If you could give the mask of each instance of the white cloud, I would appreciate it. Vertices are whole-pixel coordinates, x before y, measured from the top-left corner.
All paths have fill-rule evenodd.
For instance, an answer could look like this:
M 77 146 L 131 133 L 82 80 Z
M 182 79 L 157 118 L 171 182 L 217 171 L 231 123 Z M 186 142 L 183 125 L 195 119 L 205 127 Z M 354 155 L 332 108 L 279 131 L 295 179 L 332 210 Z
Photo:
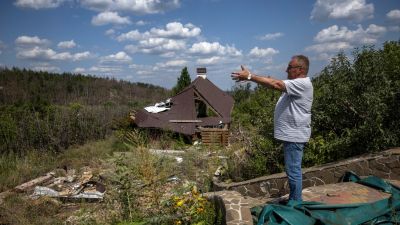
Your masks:
M 14 3 L 17 7 L 30 8 L 36 9 L 49 8 L 55 8 L 60 6 L 65 0 L 18 0 Z
M 310 46 L 306 47 L 305 51 L 312 51 L 318 53 L 334 52 L 336 53 L 341 50 L 347 50 L 352 48 L 354 47 L 347 42 L 332 42 L 330 43 L 323 43 L 317 44 Z
M 328 19 L 346 19 L 350 20 L 361 21 L 367 18 L 373 18 L 374 8 L 373 4 L 367 4 L 365 0 L 317 0 L 315 4 L 311 13 L 311 19 L 317 20 L 324 21 Z
M 214 65 L 220 63 L 223 59 L 223 58 L 218 56 L 214 56 L 210 58 L 202 58 L 197 60 L 196 63 L 199 65 Z
M 59 67 L 54 66 L 47 64 L 41 64 L 43 65 L 38 65 L 31 68 L 32 70 L 36 71 L 40 71 L 55 72 L 59 72 L 61 71 Z
M 148 24 L 148 22 L 141 20 L 137 21 L 135 24 L 138 26 L 143 26 Z
M 183 39 L 192 38 L 197 36 L 201 33 L 201 29 L 189 23 L 184 25 L 178 22 L 173 22 L 166 24 L 165 29 L 152 28 L 148 31 L 141 33 L 137 30 L 133 30 L 122 34 L 117 37 L 117 41 L 135 41 L 142 40 L 150 38 L 162 38 L 179 39 Z
M 173 56 L 175 51 L 185 50 L 186 46 L 186 42 L 183 40 L 178 40 L 162 38 L 150 38 L 143 40 L 139 41 L 137 45 L 129 45 L 125 46 L 125 50 L 131 53 L 142 52 L 140 53 L 151 54 L 160 54 L 166 57 L 168 57 Z
M 57 53 L 49 57 L 48 59 L 53 60 L 67 60 L 78 61 L 86 59 L 90 57 L 91 56 L 90 52 L 86 51 L 87 52 L 84 52 L 72 54 L 68 52 Z
M 132 59 L 129 55 L 122 51 L 119 52 L 115 54 L 112 54 L 101 58 L 101 61 L 102 63 L 107 62 L 126 63 L 128 63 L 132 61 Z
M 117 73 L 123 70 L 119 67 L 111 66 L 107 66 L 101 65 L 103 66 L 94 66 L 90 67 L 87 71 L 89 74 L 89 72 L 92 73 Z
M 371 24 L 365 29 L 359 24 L 355 30 L 351 30 L 345 26 L 339 27 L 336 25 L 326 28 L 320 31 L 314 38 L 314 41 L 318 43 L 305 48 L 306 51 L 314 52 L 317 53 L 316 59 L 326 61 L 332 58 L 332 54 L 336 54 L 340 51 L 344 51 L 349 50 L 360 45 L 371 44 L 377 43 L 379 38 L 383 36 L 387 32 L 387 28 L 373 24 Z
M 116 12 L 112 12 L 106 11 L 108 12 L 102 12 L 97 15 L 94 17 L 92 19 L 91 23 L 96 26 L 107 25 L 105 24 L 124 25 L 131 24 L 129 17 L 122 17 Z
M 117 40 L 121 42 L 124 41 L 135 41 L 139 40 L 143 38 L 143 34 L 142 34 L 137 30 L 133 30 L 122 34 L 117 37 Z
M 174 57 L 178 51 L 186 49 L 186 41 L 191 38 L 197 37 L 201 33 L 201 29 L 190 23 L 184 25 L 178 22 L 173 22 L 166 24 L 164 29 L 156 28 L 152 28 L 149 30 L 141 33 L 139 30 L 132 30 L 126 33 L 123 33 L 117 36 L 116 40 L 120 42 L 125 41 L 133 41 L 137 43 L 125 46 L 125 50 L 130 53 L 134 53 L 138 52 L 146 54 L 158 54 L 163 57 Z M 227 50 L 232 50 L 232 48 L 227 48 Z
M 78 74 L 82 74 L 97 73 L 104 74 L 117 73 L 122 71 L 122 70 L 120 67 L 112 66 L 99 65 L 101 66 L 93 66 L 89 68 L 85 69 L 87 68 L 78 67 L 76 68 L 71 72 Z
M 332 59 L 333 58 L 336 56 L 334 55 L 338 53 L 330 53 L 332 54 L 325 53 L 321 53 L 316 56 L 311 59 L 313 59 L 317 60 L 322 61 L 330 62 Z
M 139 52 L 139 48 L 135 45 L 126 45 L 124 48 L 124 50 L 132 54 L 134 54 L 138 52 Z
M 64 52 L 58 53 L 52 49 L 36 46 L 32 47 L 34 48 L 18 48 L 17 51 L 17 57 L 22 59 L 41 60 L 47 61 L 56 60 L 70 60 L 74 61 L 83 60 L 88 58 L 92 56 L 91 55 L 89 51 L 78 53 L 72 54 L 68 52 Z
M 274 55 L 279 53 L 279 51 L 272 48 L 268 48 L 262 49 L 264 48 L 259 48 L 256 46 L 249 52 L 249 56 L 252 57 L 261 58 L 270 57 Z
M 149 75 L 152 75 L 154 72 L 150 70 L 140 70 L 136 72 L 138 75 L 143 75 L 141 76 L 145 75 L 145 77 Z
M 161 54 L 158 56 L 166 58 L 171 58 L 176 56 L 176 52 L 175 51 L 173 52 L 170 51 L 170 52 L 159 53 Z
M 149 33 L 154 37 L 175 38 L 187 38 L 194 37 L 198 36 L 201 32 L 201 29 L 197 27 L 190 23 L 183 25 L 181 23 L 177 22 L 172 22 L 167 24 L 165 29 L 152 28 Z
M 115 30 L 113 29 L 107 29 L 109 30 L 105 31 L 105 34 L 108 36 L 114 36 L 115 32 Z
M 198 54 L 204 54 L 202 55 L 208 54 L 212 54 L 228 56 L 240 56 L 242 55 L 241 51 L 237 50 L 234 46 L 230 46 L 228 45 L 224 46 L 217 42 L 209 43 L 211 42 L 197 42 L 199 43 L 194 43 L 190 49 L 189 48 L 189 53 Z
M 376 43 L 378 38 L 382 36 L 387 30 L 385 27 L 374 25 L 376 24 L 370 24 L 368 28 L 364 30 L 360 24 L 356 30 L 350 30 L 345 26 L 340 28 L 336 25 L 327 28 L 320 31 L 316 36 L 314 40 L 321 43 L 324 42 L 346 42 L 355 43 L 368 44 L 372 44 Z
M 188 61 L 180 59 L 175 59 L 177 60 L 171 60 L 164 63 L 157 63 L 156 65 L 159 67 L 165 68 L 166 67 L 183 67 L 187 65 Z
M 156 69 L 157 66 L 148 65 L 140 64 L 131 64 L 130 63 L 129 68 L 135 70 L 135 73 L 139 75 L 149 75 L 153 74 Z
M 100 11 L 125 11 L 132 12 L 136 14 L 153 14 L 160 13 L 180 7 L 180 0 L 82 0 L 80 1 L 83 6 L 93 10 Z
M 73 54 L 72 60 L 75 61 L 77 61 L 87 59 L 93 56 L 92 55 L 89 51 L 84 51 L 86 52 L 82 52 Z
M 180 50 L 185 48 L 185 42 L 182 40 L 177 40 L 161 38 L 150 38 L 148 39 L 139 41 L 139 48 L 141 48 L 143 50 L 155 50 L 159 49 L 162 50 L 167 50 L 171 51 L 176 50 Z
M 266 34 L 260 37 L 258 37 L 258 39 L 263 40 L 274 40 L 280 37 L 284 36 L 284 34 L 280 32 L 276 33 L 274 33 Z
M 85 73 L 86 70 L 84 69 L 86 68 L 78 67 L 74 69 L 73 72 L 74 73 L 80 74 Z
M 30 49 L 19 49 L 19 51 L 17 53 L 17 57 L 19 58 L 26 59 L 45 60 L 49 60 L 57 54 L 55 51 L 49 48 L 41 48 L 37 46 L 34 47 Z
M 67 48 L 70 49 L 68 48 L 72 48 L 76 47 L 76 42 L 75 44 L 74 40 L 69 40 L 71 41 L 67 41 L 59 42 L 57 46 L 60 48 L 65 48 L 63 49 Z
M 27 46 L 42 45 L 46 45 L 50 44 L 50 41 L 46 39 L 41 39 L 37 36 L 32 36 L 34 37 L 28 36 L 19 36 L 15 41 L 16 44 L 20 46 Z
M 392 10 L 386 14 L 386 17 L 390 20 L 394 22 L 400 22 L 400 10 L 396 9 L 394 10 Z

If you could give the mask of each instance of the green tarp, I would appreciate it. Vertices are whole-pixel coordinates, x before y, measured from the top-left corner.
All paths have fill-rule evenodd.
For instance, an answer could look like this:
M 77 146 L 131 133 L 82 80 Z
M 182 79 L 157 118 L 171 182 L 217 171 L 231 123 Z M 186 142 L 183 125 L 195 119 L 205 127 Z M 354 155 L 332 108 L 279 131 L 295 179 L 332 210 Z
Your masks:
M 370 225 L 381 224 L 400 224 L 400 188 L 393 185 L 378 177 L 372 176 L 362 179 L 352 172 L 347 172 L 343 178 L 343 182 L 354 182 L 374 188 L 392 194 L 389 198 L 380 200 L 372 203 L 354 204 L 345 204 L 329 205 L 317 202 L 307 202 L 289 201 L 286 205 L 272 204 L 268 204 L 263 207 L 258 207 L 252 208 L 252 212 L 254 220 L 254 224 L 261 225 L 267 224 L 270 225 L 311 225 L 333 224 L 338 225 L 351 225 L 366 224 Z

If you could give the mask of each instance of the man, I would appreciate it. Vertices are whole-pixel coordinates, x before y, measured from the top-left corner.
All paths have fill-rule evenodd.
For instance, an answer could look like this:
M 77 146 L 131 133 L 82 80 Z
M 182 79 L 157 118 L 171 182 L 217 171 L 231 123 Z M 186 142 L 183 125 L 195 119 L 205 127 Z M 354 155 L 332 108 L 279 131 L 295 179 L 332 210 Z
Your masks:
M 289 196 L 289 200 L 293 200 L 302 201 L 302 176 L 301 165 L 304 147 L 311 135 L 311 109 L 313 98 L 313 87 L 310 78 L 307 77 L 309 66 L 309 61 L 307 57 L 302 55 L 297 55 L 292 57 L 286 70 L 288 76 L 288 80 L 281 80 L 253 74 L 241 65 L 242 70 L 231 74 L 232 79 L 238 81 L 252 81 L 265 86 L 271 88 L 281 91 L 282 93 L 276 105 L 274 115 L 274 137 L 279 140 L 283 141 L 284 158 L 285 162 L 285 168 L 288 178 L 290 191 Z

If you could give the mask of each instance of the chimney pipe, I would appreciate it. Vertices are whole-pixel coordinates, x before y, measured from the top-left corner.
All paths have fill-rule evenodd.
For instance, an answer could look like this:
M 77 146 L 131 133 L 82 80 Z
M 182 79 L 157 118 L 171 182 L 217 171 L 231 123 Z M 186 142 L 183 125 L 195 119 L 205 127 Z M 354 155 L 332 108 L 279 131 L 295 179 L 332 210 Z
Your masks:
M 206 79 L 207 75 L 206 74 L 206 68 L 204 67 L 202 68 L 197 68 L 197 77 L 202 77 L 200 78 Z

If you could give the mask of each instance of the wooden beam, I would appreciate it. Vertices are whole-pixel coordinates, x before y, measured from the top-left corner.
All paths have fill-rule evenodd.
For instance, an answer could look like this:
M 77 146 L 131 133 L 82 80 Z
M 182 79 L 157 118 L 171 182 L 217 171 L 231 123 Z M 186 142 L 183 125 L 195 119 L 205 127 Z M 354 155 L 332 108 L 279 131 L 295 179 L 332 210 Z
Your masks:
M 53 173 L 50 172 L 44 176 L 39 177 L 30 181 L 17 186 L 13 189 L 17 192 L 24 192 L 32 188 L 37 185 L 41 184 L 50 180 L 54 178 Z

